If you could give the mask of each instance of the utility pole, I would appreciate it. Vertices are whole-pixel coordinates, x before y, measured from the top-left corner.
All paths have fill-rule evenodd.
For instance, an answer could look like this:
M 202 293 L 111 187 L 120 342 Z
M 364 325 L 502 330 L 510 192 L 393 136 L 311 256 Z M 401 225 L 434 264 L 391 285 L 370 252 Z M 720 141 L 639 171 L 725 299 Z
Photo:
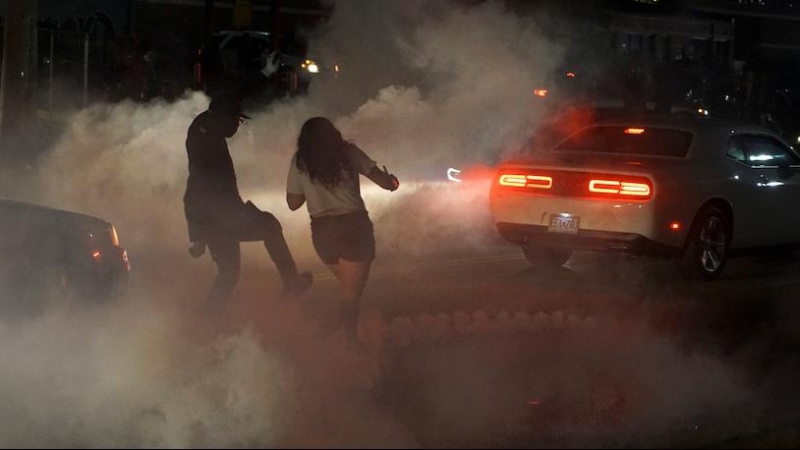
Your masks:
M 37 36 L 37 0 L 8 0 L 5 18 L 4 40 L 0 89 L 0 169 L 6 170 L 22 162 L 33 153 L 31 138 L 36 121 L 36 94 Z M 6 187 L 4 182 L 0 188 Z

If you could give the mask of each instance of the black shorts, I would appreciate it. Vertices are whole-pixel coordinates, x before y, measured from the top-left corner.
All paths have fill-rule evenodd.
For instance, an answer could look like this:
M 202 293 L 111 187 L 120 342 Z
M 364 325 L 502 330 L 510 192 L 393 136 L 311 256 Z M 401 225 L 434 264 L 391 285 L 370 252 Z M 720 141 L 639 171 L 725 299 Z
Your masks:
M 311 225 L 314 248 L 322 261 L 328 265 L 337 264 L 340 259 L 352 262 L 369 262 L 375 258 L 375 242 L 373 225 L 368 216 L 367 211 L 342 215 L 318 218 L 312 218 Z

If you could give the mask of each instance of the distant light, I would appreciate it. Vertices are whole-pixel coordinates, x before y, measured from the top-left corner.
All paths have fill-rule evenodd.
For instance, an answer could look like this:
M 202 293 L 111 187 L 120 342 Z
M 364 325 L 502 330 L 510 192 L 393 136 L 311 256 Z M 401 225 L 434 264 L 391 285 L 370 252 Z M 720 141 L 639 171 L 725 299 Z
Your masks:
M 447 179 L 450 181 L 460 183 L 463 181 L 460 178 L 461 170 L 460 170 L 453 168 L 448 168 L 447 171 Z
M 334 70 L 335 72 L 339 72 L 340 70 L 340 68 L 338 64 L 335 64 L 334 66 Z
M 102 256 L 102 253 L 99 251 L 95 251 L 92 255 L 95 260 L 99 260 Z
M 705 116 L 708 116 L 709 114 L 709 110 L 701 108 L 698 109 L 698 114 Z
M 681 223 L 676 221 L 677 222 L 671 222 L 669 226 L 670 230 L 674 231 L 678 231 L 681 230 L 682 226 Z
M 625 134 L 634 135 L 640 135 L 644 133 L 646 129 L 640 128 L 626 128 L 624 131 Z
M 308 65 L 307 70 L 311 73 L 319 73 L 319 67 L 315 64 L 313 63 Z
M 548 90 L 546 89 L 535 89 L 533 94 L 539 97 L 546 97 L 548 94 Z
M 576 74 L 575 73 L 570 71 L 571 72 L 567 72 L 566 75 L 569 78 L 575 78 L 576 76 Z

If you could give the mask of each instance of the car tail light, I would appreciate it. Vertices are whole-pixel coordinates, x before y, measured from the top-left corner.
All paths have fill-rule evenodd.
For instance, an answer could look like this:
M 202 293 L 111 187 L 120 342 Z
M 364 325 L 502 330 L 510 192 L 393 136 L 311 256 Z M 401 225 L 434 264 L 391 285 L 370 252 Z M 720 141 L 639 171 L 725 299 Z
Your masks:
M 590 179 L 588 188 L 590 193 L 621 198 L 632 198 L 647 199 L 652 198 L 652 186 L 650 182 L 644 178 L 626 179 L 617 179 L 609 178 L 607 179 Z
M 500 186 L 516 188 L 550 189 L 553 187 L 553 178 L 549 176 L 518 174 L 502 174 L 499 178 L 498 183 Z
M 121 253 L 120 256 L 123 263 L 123 266 L 126 271 L 130 272 L 131 268 L 131 267 L 128 255 L 126 250 L 121 249 Z
M 644 176 L 608 174 L 577 171 L 530 168 L 506 167 L 499 171 L 496 180 L 497 187 L 508 192 L 568 197 L 582 197 L 586 198 L 637 201 L 647 201 L 653 198 L 654 192 L 653 184 L 650 179 Z
M 640 128 L 626 128 L 624 131 L 625 134 L 634 135 L 640 135 L 644 133 L 646 129 Z
M 117 247 L 121 244 L 120 243 L 118 235 L 116 228 L 112 225 L 110 229 L 111 245 Z

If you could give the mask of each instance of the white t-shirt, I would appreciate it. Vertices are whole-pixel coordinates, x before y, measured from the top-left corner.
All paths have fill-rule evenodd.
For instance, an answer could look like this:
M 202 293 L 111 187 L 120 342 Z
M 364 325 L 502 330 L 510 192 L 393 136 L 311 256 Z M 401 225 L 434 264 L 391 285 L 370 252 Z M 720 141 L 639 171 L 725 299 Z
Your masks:
M 361 195 L 359 174 L 366 175 L 376 166 L 376 162 L 369 158 L 363 151 L 353 144 L 349 144 L 344 148 L 354 174 L 343 170 L 343 179 L 332 189 L 321 184 L 313 183 L 310 178 L 308 173 L 303 173 L 297 168 L 296 155 L 292 158 L 287 181 L 287 193 L 305 196 L 309 214 L 313 218 L 341 215 L 357 212 L 367 211 Z

